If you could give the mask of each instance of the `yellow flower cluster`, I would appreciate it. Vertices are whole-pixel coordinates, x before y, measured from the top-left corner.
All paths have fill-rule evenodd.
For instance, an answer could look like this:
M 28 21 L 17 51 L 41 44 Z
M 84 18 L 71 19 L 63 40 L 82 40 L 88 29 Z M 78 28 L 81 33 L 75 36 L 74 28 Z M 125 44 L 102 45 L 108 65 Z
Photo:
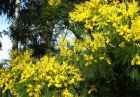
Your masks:
M 14 89 L 14 82 L 13 84 L 14 80 L 13 75 L 12 75 L 10 71 L 9 73 L 9 70 L 0 69 L 0 76 L 1 74 L 0 79 L 0 88 L 3 88 L 2 93 L 5 93 L 7 91 L 5 90 L 10 90 L 11 93 L 15 96 L 17 96 L 18 95 Z
M 127 42 L 133 42 L 140 41 L 140 14 L 139 16 L 140 7 L 138 6 L 138 2 L 137 2 L 134 0 L 130 2 L 126 2 L 120 3 L 119 1 L 115 0 L 110 3 L 107 3 L 106 0 L 91 0 L 84 3 L 77 5 L 76 6 L 75 10 L 69 14 L 70 17 L 72 21 L 77 22 L 82 22 L 85 24 L 85 28 L 89 29 L 94 33 L 98 30 L 99 32 L 103 31 L 103 33 L 105 33 L 103 30 L 107 30 L 107 32 L 109 31 L 111 35 L 114 32 L 120 33 L 118 34 L 123 37 Z M 108 27 L 112 27 L 112 29 L 108 29 Z
M 90 38 L 85 37 L 84 42 L 82 42 L 82 46 L 85 42 L 86 45 L 83 46 L 84 49 L 88 47 L 93 50 L 91 51 L 94 53 L 101 48 L 105 48 L 107 45 L 114 48 L 125 48 L 127 44 L 135 47 L 138 48 L 140 47 L 140 12 L 140 8 L 137 1 L 136 0 L 132 0 L 128 2 L 127 1 L 123 2 L 120 2 L 116 0 L 112 0 L 112 2 L 107 2 L 107 0 L 91 0 L 77 5 L 76 4 L 74 11 L 69 13 L 70 19 L 74 22 L 80 22 L 84 23 L 84 27 L 90 31 L 93 37 L 93 40 Z M 111 60 L 110 59 L 106 53 L 101 53 L 103 54 L 98 54 L 100 59 L 104 59 L 107 57 L 106 61 L 107 61 L 108 64 L 111 64 Z M 132 59 L 131 63 L 132 65 L 137 64 L 138 66 L 139 62 L 139 56 L 137 55 Z M 96 56 L 93 56 L 93 59 L 96 60 Z M 88 64 L 87 62 L 86 66 Z
M 68 87 L 68 85 L 73 84 L 77 84 L 75 83 L 83 80 L 80 76 L 80 71 L 72 65 L 69 65 L 65 62 L 61 63 L 63 64 L 61 65 L 56 61 L 54 57 L 50 58 L 49 59 L 46 55 L 46 57 L 42 58 L 41 62 L 38 62 L 37 68 L 41 68 L 38 70 L 41 74 L 42 73 L 39 77 L 49 83 L 48 86 L 49 87 L 58 87 L 56 88 Z
M 0 80 L 0 88 L 4 89 L 3 90 L 3 92 L 4 94 L 6 90 L 10 90 L 10 93 L 17 96 L 18 97 L 20 97 L 23 91 L 24 90 L 27 95 L 31 97 L 40 97 L 41 94 L 43 90 L 43 87 L 46 86 L 49 88 L 60 89 L 62 94 L 63 94 L 63 97 L 74 97 L 72 96 L 65 96 L 70 94 L 73 95 L 66 89 L 71 85 L 77 85 L 79 82 L 85 80 L 81 77 L 79 69 L 74 66 L 75 65 L 70 65 L 65 62 L 61 63 L 58 62 L 55 57 L 49 56 L 45 56 L 39 60 L 37 62 L 35 59 L 31 58 L 31 54 L 30 51 L 27 50 L 24 54 L 18 54 L 17 51 L 14 51 L 12 55 L 11 55 L 13 59 L 11 61 L 10 65 L 11 65 L 10 69 L 0 69 L 0 75 L 1 73 Z M 17 87 L 23 87 L 22 90 L 18 91 Z M 25 85 L 25 87 L 21 86 L 24 85 Z
M 140 55 L 136 54 L 135 56 L 131 61 L 131 65 L 137 64 L 135 65 L 140 65 Z
M 111 64 L 110 58 L 108 56 L 105 51 L 100 52 L 100 50 L 105 49 L 108 44 L 109 46 L 109 41 L 111 41 L 107 38 L 105 36 L 103 33 L 95 32 L 97 33 L 92 33 L 92 38 L 93 36 L 94 40 L 90 37 L 88 36 L 84 36 L 86 37 L 82 40 L 74 39 L 73 43 L 74 42 L 72 45 L 69 45 L 70 47 L 67 46 L 68 42 L 66 40 L 68 39 L 64 39 L 64 40 L 60 42 L 60 55 L 68 58 L 67 61 L 70 61 L 68 60 L 73 61 L 75 59 L 77 59 L 77 61 L 81 61 L 80 57 L 79 59 L 80 54 L 82 55 L 84 60 L 85 60 L 85 66 L 87 66 L 93 63 L 96 63 L 97 61 L 104 60 L 109 64 Z M 85 51 L 88 51 L 89 49 L 91 53 L 89 54 Z
M 59 5 L 61 2 L 61 0 L 48 0 L 48 4 L 55 7 Z
M 66 38 L 62 37 L 59 43 L 60 55 L 64 56 L 71 57 L 73 56 L 71 51 L 69 50 L 68 49 L 67 44 L 68 46 L 68 42 Z

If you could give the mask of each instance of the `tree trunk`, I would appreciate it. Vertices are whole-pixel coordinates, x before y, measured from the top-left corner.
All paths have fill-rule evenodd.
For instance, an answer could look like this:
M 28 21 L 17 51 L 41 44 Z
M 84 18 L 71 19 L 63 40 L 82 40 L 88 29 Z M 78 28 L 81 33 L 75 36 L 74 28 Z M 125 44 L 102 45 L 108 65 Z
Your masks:
M 12 26 L 13 31 L 12 29 L 13 32 L 11 33 L 17 33 L 16 29 L 17 31 L 17 20 L 19 16 L 20 4 L 20 0 L 16 0 L 15 3 L 15 9 L 13 21 Z M 18 41 L 14 36 L 13 38 L 13 44 L 12 49 L 15 50 L 13 49 L 18 49 Z
M 52 39 L 54 26 L 54 22 L 52 20 L 51 22 L 47 21 L 47 25 L 46 25 L 45 29 L 49 29 L 43 34 L 45 34 L 44 37 L 46 44 L 46 49 L 47 53 L 51 51 L 52 47 L 51 49 L 52 43 Z

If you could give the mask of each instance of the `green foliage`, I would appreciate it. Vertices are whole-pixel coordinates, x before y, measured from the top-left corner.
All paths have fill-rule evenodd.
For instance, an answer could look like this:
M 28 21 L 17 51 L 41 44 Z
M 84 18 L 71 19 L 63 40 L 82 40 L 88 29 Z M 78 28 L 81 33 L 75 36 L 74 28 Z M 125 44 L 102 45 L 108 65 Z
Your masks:
M 50 0 L 44 3 L 36 8 L 21 11 L 17 26 L 18 28 L 16 33 L 12 32 L 11 37 L 19 41 L 25 48 L 23 49 L 29 48 L 31 44 L 33 45 L 32 49 L 40 52 L 44 50 L 43 54 L 46 54 L 45 50 L 49 48 L 56 46 L 50 43 L 52 42 L 53 31 L 55 28 L 55 24 L 58 24 L 59 20 L 63 22 L 65 26 L 63 30 L 67 28 L 71 29 L 76 36 L 73 40 L 69 41 L 64 37 L 61 38 L 59 44 L 59 52 L 50 54 L 40 58 L 40 59 L 33 58 L 31 53 L 27 51 L 22 54 L 20 51 L 12 52 L 10 64 L 10 69 L 5 69 L 1 68 L 0 73 L 2 76 L 0 80 L 1 85 L 0 88 L 4 96 L 11 95 L 19 96 L 24 97 L 30 96 L 45 97 L 88 97 L 140 97 L 139 89 L 140 91 L 140 70 L 139 68 L 140 62 L 140 10 L 139 3 L 134 0 L 126 1 L 128 0 L 93 0 L 82 2 L 84 0 L 77 0 L 82 3 L 78 4 L 75 4 L 75 8 L 72 10 L 74 4 L 70 1 L 66 0 Z M 38 41 L 37 39 L 39 35 L 42 38 Z M 34 29 L 30 29 L 33 27 L 34 25 Z M 37 53 L 36 56 L 40 56 Z M 31 43 L 30 45 L 29 40 Z
M 139 66 L 134 67 L 131 65 L 139 65 L 139 42 L 135 42 L 140 40 L 139 36 L 140 32 L 139 27 L 137 23 L 138 20 L 139 22 L 139 7 L 137 2 L 136 1 L 126 2 L 128 1 L 122 2 L 115 1 L 111 2 L 104 2 L 104 0 L 91 0 L 86 2 L 75 6 L 75 10 L 74 11 L 70 13 L 70 17 L 73 22 L 74 23 L 78 22 L 79 23 L 84 24 L 85 30 L 89 33 L 84 34 L 84 30 L 83 33 L 83 40 L 80 41 L 78 40 L 75 42 L 73 48 L 66 48 L 66 52 L 72 52 L 72 54 L 71 55 L 67 54 L 63 54 L 63 52 L 59 52 L 63 56 L 68 56 L 70 62 L 75 60 L 75 59 L 79 59 L 76 61 L 78 61 L 76 65 L 78 65 L 82 72 L 86 80 L 84 81 L 90 82 L 92 82 L 87 85 L 90 85 L 95 84 L 97 91 L 89 96 L 96 95 L 94 96 L 100 97 L 98 96 L 105 97 L 133 97 L 131 96 L 137 97 L 139 94 L 139 92 L 133 92 L 138 90 L 133 88 L 135 87 L 135 83 L 139 86 L 136 88 L 140 89 L 139 84 L 139 69 L 138 71 Z M 75 58 L 75 56 L 77 57 L 79 58 Z M 73 57 L 69 56 L 74 56 L 74 58 Z M 79 47 L 76 46 L 79 45 Z M 122 30 L 117 30 L 120 29 Z M 81 61 L 84 60 L 86 61 Z
M 45 56 L 40 59 L 37 59 L 37 60 L 31 57 L 31 53 L 30 50 L 20 54 L 16 51 L 13 51 L 11 55 L 12 60 L 10 62 L 10 68 L 6 69 L 2 68 L 0 70 L 1 77 L 0 78 L 0 87 L 2 95 L 2 96 L 6 97 L 6 95 L 9 95 L 19 97 L 41 97 L 46 95 L 50 97 L 54 96 L 63 97 L 73 97 L 77 94 L 75 90 L 79 88 L 80 87 L 76 87 L 80 84 L 80 82 L 84 80 L 82 77 L 78 68 L 72 65 L 67 63 L 63 60 L 63 63 L 58 63 L 60 62 L 55 59 L 55 56 Z

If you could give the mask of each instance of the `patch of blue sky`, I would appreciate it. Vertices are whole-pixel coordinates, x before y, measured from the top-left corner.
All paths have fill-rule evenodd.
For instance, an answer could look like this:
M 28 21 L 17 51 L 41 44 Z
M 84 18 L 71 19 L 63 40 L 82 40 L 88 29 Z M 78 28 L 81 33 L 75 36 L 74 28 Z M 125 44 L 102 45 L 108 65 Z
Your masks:
M 0 60 L 10 59 L 8 58 L 10 58 L 9 53 L 12 46 L 12 45 L 11 41 L 9 37 L 3 34 L 2 35 L 2 39 L 0 36 L 0 40 L 2 44 L 2 50 L 0 50 Z M 2 32 L 4 30 L 8 30 L 8 28 L 10 25 L 11 24 L 7 22 L 9 22 L 6 17 L 7 16 L 2 15 L 4 16 L 0 16 L 0 32 Z

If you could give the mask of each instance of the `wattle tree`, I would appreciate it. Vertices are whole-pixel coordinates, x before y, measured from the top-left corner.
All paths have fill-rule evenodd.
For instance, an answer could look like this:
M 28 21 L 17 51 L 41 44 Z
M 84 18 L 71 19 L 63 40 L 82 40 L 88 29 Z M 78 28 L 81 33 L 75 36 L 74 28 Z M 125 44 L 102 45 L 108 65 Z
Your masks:
M 71 28 L 76 37 L 70 41 L 64 36 L 60 39 L 57 53 L 50 53 L 44 56 L 39 58 L 33 57 L 31 52 L 27 50 L 22 52 L 19 50 L 12 51 L 11 55 L 10 68 L 0 68 L 0 74 L 3 76 L 0 76 L 0 94 L 6 97 L 10 96 L 21 97 L 62 97 L 140 97 L 139 89 L 140 91 L 140 38 L 140 8 L 139 3 L 135 0 L 91 0 L 78 3 L 76 2 L 74 9 L 71 9 L 71 12 L 67 12 L 69 7 L 64 4 L 68 4 L 60 2 L 62 0 L 55 0 L 58 2 L 54 2 L 54 0 L 50 0 L 43 8 L 43 13 L 42 17 L 39 17 L 39 21 L 30 21 L 33 25 L 41 25 L 46 23 L 50 25 L 43 27 L 46 29 L 45 27 L 53 28 L 55 23 L 52 21 L 59 20 L 66 20 L 67 28 Z M 36 42 L 37 37 L 38 33 L 29 33 L 35 37 L 28 37 L 27 39 L 32 39 Z M 22 28 L 23 24 L 28 24 L 28 19 L 25 21 L 21 20 L 18 26 Z M 21 34 L 21 38 L 29 34 L 27 30 Z M 23 42 L 27 43 L 26 38 L 22 38 L 25 39 Z M 41 30 L 40 28 L 36 30 L 37 32 Z M 26 13 L 27 16 L 30 17 L 30 15 Z M 55 12 L 60 11 L 59 14 Z M 45 18 L 46 15 L 49 18 Z M 40 19 L 44 19 L 41 22 Z M 17 35 L 16 37 L 20 39 Z

